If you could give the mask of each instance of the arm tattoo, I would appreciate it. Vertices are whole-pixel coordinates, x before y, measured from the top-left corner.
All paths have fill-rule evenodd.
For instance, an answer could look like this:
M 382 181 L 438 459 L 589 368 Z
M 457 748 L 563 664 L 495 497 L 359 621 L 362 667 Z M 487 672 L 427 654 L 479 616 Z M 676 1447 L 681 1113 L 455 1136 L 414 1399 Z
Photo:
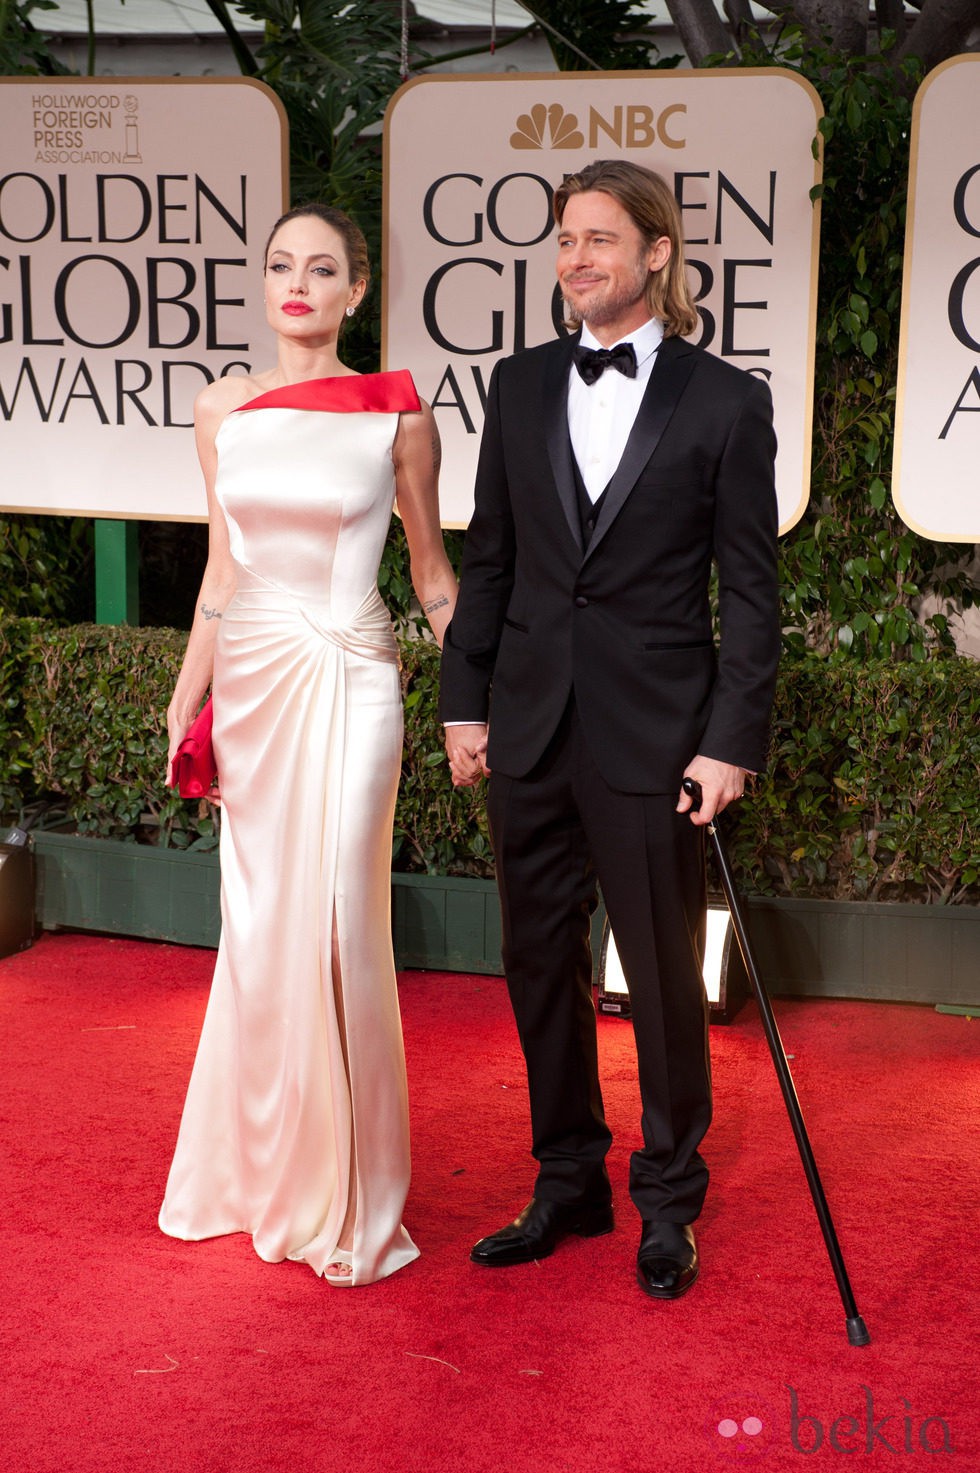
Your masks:
M 426 615 L 430 615 L 437 610 L 448 605 L 449 601 L 445 595 L 441 595 L 431 600 L 427 601 L 423 604 L 423 609 Z
M 436 475 L 440 472 L 442 456 L 441 442 L 438 429 L 433 418 L 432 431 L 432 449 L 433 465 Z
M 219 619 L 222 617 L 220 609 L 214 608 L 209 608 L 204 602 L 200 606 L 200 611 L 207 622 L 215 618 Z

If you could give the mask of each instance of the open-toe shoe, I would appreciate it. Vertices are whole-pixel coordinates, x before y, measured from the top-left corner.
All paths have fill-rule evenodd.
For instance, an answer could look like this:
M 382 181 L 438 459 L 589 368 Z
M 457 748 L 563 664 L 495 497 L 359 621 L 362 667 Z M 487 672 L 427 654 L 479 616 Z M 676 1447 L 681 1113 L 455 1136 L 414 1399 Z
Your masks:
M 324 1277 L 327 1283 L 336 1287 L 352 1287 L 352 1271 L 353 1257 L 351 1251 L 337 1248 L 334 1252 L 325 1272 Z M 347 1272 L 333 1272 L 329 1271 L 346 1268 Z

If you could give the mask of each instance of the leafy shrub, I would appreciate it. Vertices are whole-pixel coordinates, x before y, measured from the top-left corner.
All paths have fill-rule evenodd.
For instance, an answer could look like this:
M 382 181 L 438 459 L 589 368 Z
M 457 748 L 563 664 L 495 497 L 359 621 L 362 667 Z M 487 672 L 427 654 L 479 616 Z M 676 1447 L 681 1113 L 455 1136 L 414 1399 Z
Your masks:
M 93 535 L 91 520 L 56 516 L 0 515 L 0 606 L 7 615 L 33 616 L 71 621 L 91 616 L 92 608 Z
M 980 603 L 980 586 L 970 566 L 974 548 L 922 538 L 903 524 L 890 497 L 912 103 L 909 98 L 922 73 L 915 61 L 895 70 L 879 55 L 845 55 L 800 40 L 789 31 L 775 52 L 745 50 L 745 64 L 789 66 L 801 72 L 818 90 L 826 112 L 818 126 L 824 157 L 823 182 L 812 192 L 821 202 L 821 218 L 812 471 L 809 503 L 803 517 L 779 544 L 786 647 L 858 660 L 886 657 L 924 661 L 933 653 L 955 654 L 949 616 Z
M 980 904 L 980 665 L 962 658 L 858 664 L 806 655 L 784 660 L 777 692 L 770 771 L 725 819 L 733 859 L 747 891 L 760 894 Z M 165 790 L 165 708 L 180 664 L 185 636 L 175 631 L 87 626 L 63 628 L 33 620 L 0 620 L 0 798 L 8 816 L 36 793 L 60 795 L 78 832 L 181 847 L 211 847 L 216 841 L 214 812 L 206 801 L 186 803 Z M 430 641 L 400 638 L 405 724 L 402 779 L 395 818 L 392 865 L 402 870 L 477 876 L 493 873 L 482 790 L 453 790 L 444 756 L 437 706 L 438 652 Z
M 180 847 L 211 847 L 216 841 L 214 817 L 205 803 L 195 811 L 165 787 L 167 747 L 165 711 L 181 660 L 186 637 L 171 630 L 88 625 L 62 627 L 34 622 L 23 644 L 22 697 L 22 731 L 30 745 L 31 785 L 36 793 L 64 798 L 70 821 L 80 834 L 102 837 L 144 839 Z
M 925 663 L 880 661 L 865 666 L 810 658 L 784 662 L 775 703 L 771 769 L 750 799 L 729 818 L 732 853 L 747 889 L 760 893 L 871 900 L 980 903 L 980 666 L 965 658 L 933 659 Z
M 461 875 L 486 876 L 494 873 L 483 788 L 454 790 L 444 754 L 443 731 L 438 715 L 439 650 L 431 641 L 400 640 L 405 717 L 405 735 L 401 784 L 396 808 L 393 859 L 395 869 Z
M 64 798 L 69 820 L 78 833 L 179 847 L 210 848 L 217 843 L 215 811 L 207 801 L 185 802 L 165 788 L 167 744 L 164 713 L 181 663 L 186 635 L 175 630 L 86 625 L 62 627 L 40 621 L 0 619 L 0 735 L 4 754 L 0 769 L 0 805 L 9 817 L 37 794 Z M 438 649 L 430 642 L 402 637 L 400 644 L 405 705 L 405 739 L 402 782 L 395 824 L 393 864 L 407 870 L 475 875 L 493 873 L 482 795 L 474 791 L 454 792 L 444 758 L 437 712 Z
M 0 755 L 0 812 L 15 817 L 21 804 L 34 796 L 30 745 L 24 729 L 23 679 L 27 658 L 25 646 L 34 628 L 34 621 L 0 619 Z

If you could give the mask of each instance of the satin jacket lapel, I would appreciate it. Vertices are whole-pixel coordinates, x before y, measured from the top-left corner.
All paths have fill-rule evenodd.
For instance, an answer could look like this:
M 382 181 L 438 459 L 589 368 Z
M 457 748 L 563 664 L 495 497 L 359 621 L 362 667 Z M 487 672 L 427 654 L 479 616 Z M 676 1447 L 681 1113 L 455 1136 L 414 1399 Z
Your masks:
M 666 338 L 658 351 L 657 359 L 622 457 L 609 483 L 585 560 L 592 556 L 630 495 L 640 474 L 653 455 L 678 403 L 697 360 L 696 351 L 680 338 Z
M 580 555 L 583 551 L 581 524 L 575 486 L 574 466 L 568 429 L 567 408 L 567 388 L 573 344 L 579 340 L 577 335 L 559 343 L 547 367 L 543 393 L 545 416 L 545 432 L 547 447 L 557 490 L 575 545 Z

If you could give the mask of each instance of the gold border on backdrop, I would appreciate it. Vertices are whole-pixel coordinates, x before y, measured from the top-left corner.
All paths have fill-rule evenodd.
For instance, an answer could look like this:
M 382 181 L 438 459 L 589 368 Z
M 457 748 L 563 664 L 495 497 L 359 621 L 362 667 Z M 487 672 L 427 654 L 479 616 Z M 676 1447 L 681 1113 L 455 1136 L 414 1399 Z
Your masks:
M 980 436 L 980 383 L 971 411 L 972 449 L 943 440 L 941 430 L 949 428 L 957 397 L 980 371 L 980 354 L 971 352 L 953 333 L 949 313 L 949 294 L 953 278 L 980 255 L 978 236 L 958 231 L 950 203 L 963 168 L 980 170 L 980 53 L 967 53 L 947 59 L 927 74 L 916 93 L 912 108 L 908 197 L 904 251 L 891 494 L 897 512 L 909 529 L 931 540 L 970 543 L 980 542 L 980 487 L 977 470 Z M 940 94 L 958 68 L 974 67 L 975 75 L 964 91 L 973 113 L 964 119 L 960 95 L 944 101 Z M 980 303 L 980 265 L 973 300 Z M 927 107 L 936 109 L 929 121 L 922 116 Z M 941 526 L 944 511 L 950 522 Z
M 254 78 L 239 77 L 81 76 L 59 74 L 54 76 L 0 77 L 0 88 L 30 88 L 37 94 L 76 94 L 121 93 L 124 89 L 189 88 L 247 88 L 255 91 L 273 106 L 278 135 L 269 151 L 276 160 L 277 178 L 271 191 L 280 215 L 289 205 L 289 148 L 287 115 L 279 98 L 266 84 Z M 32 500 L 30 504 L 4 502 L 1 509 L 19 514 L 30 514 L 108 517 L 112 519 L 207 522 L 202 480 L 196 456 L 192 428 L 174 427 L 172 431 L 186 442 L 186 454 L 181 454 L 181 484 L 185 474 L 196 492 L 200 488 L 201 513 L 182 510 L 171 512 L 158 505 L 153 508 L 112 506 L 52 500 Z M 24 167 L 12 153 L 10 136 L 6 137 L 1 177 L 23 173 Z M 63 474 L 67 477 L 87 452 L 80 444 L 75 450 L 67 443 L 63 449 Z M 199 141 L 196 154 L 174 155 L 173 169 L 196 173 L 201 162 Z M 11 458 L 23 453 L 19 447 L 8 443 L 5 447 L 5 483 L 9 486 L 12 469 Z M 19 342 L 0 344 L 0 359 L 13 348 L 21 355 L 27 345 Z M 37 457 L 28 473 L 37 485 L 39 472 Z M 102 426 L 109 432 L 124 436 L 126 427 Z M 143 480 L 153 456 L 144 451 Z M 36 435 L 45 433 L 45 422 L 33 427 Z M 111 350 L 86 348 L 88 356 Z M 0 235 L 0 255 L 9 241 Z M 10 421 L 2 420 L 0 424 L 8 431 Z M 124 473 L 132 477 L 134 468 L 128 467 Z M 135 172 L 132 164 L 124 165 L 128 172 Z M 226 140 L 221 146 L 228 152 L 230 145 Z M 261 282 L 258 299 L 261 305 Z M 266 223 L 271 227 L 274 216 Z
M 817 91 L 806 79 L 785 67 L 572 73 L 543 72 L 454 74 L 413 77 L 394 94 L 385 114 L 383 141 L 382 366 L 412 368 L 424 397 L 435 397 L 425 378 L 425 353 L 433 347 L 419 318 L 419 283 L 415 278 L 406 286 L 403 258 L 425 244 L 420 217 L 406 230 L 394 217 L 398 192 L 404 183 L 403 157 L 396 164 L 397 108 L 419 89 L 494 85 L 498 89 L 545 88 L 575 93 L 565 115 L 582 114 L 588 89 L 614 84 L 625 104 L 629 83 L 642 83 L 647 101 L 652 87 L 663 91 L 751 82 L 757 98 L 759 81 L 789 82 L 806 96 L 812 111 L 812 131 L 797 147 L 802 178 L 796 210 L 805 202 L 808 216 L 795 237 L 794 261 L 798 275 L 798 298 L 804 299 L 798 327 L 787 351 L 795 355 L 790 386 L 785 385 L 777 415 L 792 416 L 793 459 L 781 493 L 780 530 L 785 533 L 802 517 L 810 498 L 820 202 L 809 197 L 822 178 L 822 140 L 817 128 L 824 111 Z M 445 167 L 453 174 L 459 167 L 460 139 L 470 153 L 472 178 L 492 177 L 497 160 L 486 131 L 470 128 L 453 113 L 449 96 L 442 108 L 440 137 L 413 135 L 406 123 L 405 141 L 397 139 L 402 156 L 408 151 L 419 160 L 419 174 L 411 190 L 421 210 L 423 196 L 441 171 L 439 147 L 442 138 L 453 161 Z M 586 149 L 581 132 L 577 147 L 566 139 L 548 147 L 543 136 L 538 141 L 539 154 L 574 170 L 595 157 L 634 157 L 665 173 L 674 156 L 665 152 L 685 145 L 663 138 L 662 151 L 640 154 L 605 138 Z M 479 434 L 473 433 L 464 453 L 453 447 L 451 426 L 448 441 L 444 426 L 443 486 L 468 484 L 470 501 L 464 515 L 453 513 L 444 494 L 443 526 L 464 528 L 469 518 Z M 469 368 L 485 384 L 493 364 L 504 352 L 490 350 L 476 367 L 470 359 Z M 778 110 L 766 112 L 765 141 L 780 138 Z M 739 138 L 740 120 L 737 115 L 726 120 L 725 139 Z M 518 163 L 534 159 L 534 138 L 520 145 L 529 151 L 509 156 Z M 416 317 L 412 339 L 399 323 L 399 313 Z M 528 345 L 546 340 L 549 328 L 528 337 Z M 509 108 L 515 116 L 524 111 L 525 99 Z M 698 170 L 710 167 L 711 160 L 699 157 Z M 406 240 L 398 239 L 399 261 L 394 240 L 400 229 Z M 762 155 L 761 166 L 778 155 Z M 737 307 L 756 307 L 761 304 L 738 302 Z M 536 305 L 529 298 L 528 317 Z M 805 271 L 799 259 L 806 252 Z M 469 415 L 476 429 L 477 415 Z

